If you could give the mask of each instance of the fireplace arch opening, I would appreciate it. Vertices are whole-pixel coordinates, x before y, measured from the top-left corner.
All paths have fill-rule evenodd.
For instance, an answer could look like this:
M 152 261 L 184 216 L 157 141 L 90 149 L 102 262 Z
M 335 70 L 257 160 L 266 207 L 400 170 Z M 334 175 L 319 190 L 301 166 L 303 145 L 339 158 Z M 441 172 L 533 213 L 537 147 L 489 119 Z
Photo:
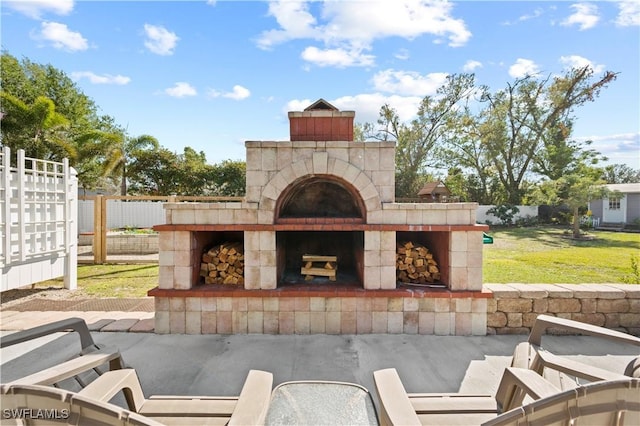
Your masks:
M 297 284 L 309 285 L 336 282 L 342 284 L 351 284 L 362 287 L 364 258 L 364 232 L 353 226 L 365 223 L 366 213 L 364 202 L 353 185 L 337 177 L 329 175 L 315 175 L 302 178 L 292 183 L 283 190 L 276 203 L 275 218 L 277 224 L 296 226 L 293 228 L 276 231 L 276 256 L 278 285 Z M 322 276 L 305 276 L 301 269 L 304 265 L 302 259 L 304 255 L 331 256 L 337 258 L 337 268 L 333 279 Z
M 364 204 L 356 189 L 349 183 L 333 176 L 316 176 L 304 178 L 293 183 L 283 191 L 276 205 L 276 219 L 313 218 L 340 218 L 365 219 L 365 214 Z

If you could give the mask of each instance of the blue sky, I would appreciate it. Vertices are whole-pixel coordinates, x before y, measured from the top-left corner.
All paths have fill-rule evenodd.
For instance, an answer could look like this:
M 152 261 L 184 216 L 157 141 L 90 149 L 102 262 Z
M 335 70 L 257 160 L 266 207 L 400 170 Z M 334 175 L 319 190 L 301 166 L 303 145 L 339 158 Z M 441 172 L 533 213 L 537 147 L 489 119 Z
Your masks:
M 577 109 L 573 138 L 594 140 L 594 147 L 610 158 L 610 163 L 624 163 L 640 169 L 640 2 L 467 1 L 455 2 L 408 0 L 285 1 L 133 1 L 7 0 L 1 2 L 2 48 L 14 56 L 52 65 L 64 71 L 100 108 L 100 113 L 110 115 L 133 136 L 153 134 L 165 148 L 181 153 L 186 145 L 205 153 L 210 164 L 228 159 L 245 160 L 245 140 L 288 140 L 289 134 L 287 111 L 301 110 L 321 97 L 343 110 L 356 110 L 356 122 L 374 122 L 384 102 L 396 108 L 403 119 L 410 119 L 423 96 L 432 95 L 448 73 L 475 72 L 477 82 L 498 91 L 528 73 L 548 76 L 562 73 L 567 67 L 590 64 L 598 76 L 609 70 L 620 74 L 595 102 Z

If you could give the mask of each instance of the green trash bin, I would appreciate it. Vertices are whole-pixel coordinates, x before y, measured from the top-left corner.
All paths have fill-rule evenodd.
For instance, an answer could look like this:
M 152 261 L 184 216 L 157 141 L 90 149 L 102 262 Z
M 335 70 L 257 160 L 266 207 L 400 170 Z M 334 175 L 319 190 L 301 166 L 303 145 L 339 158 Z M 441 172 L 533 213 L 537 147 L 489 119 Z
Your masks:
M 493 244 L 493 237 L 484 232 L 483 233 L 483 244 Z

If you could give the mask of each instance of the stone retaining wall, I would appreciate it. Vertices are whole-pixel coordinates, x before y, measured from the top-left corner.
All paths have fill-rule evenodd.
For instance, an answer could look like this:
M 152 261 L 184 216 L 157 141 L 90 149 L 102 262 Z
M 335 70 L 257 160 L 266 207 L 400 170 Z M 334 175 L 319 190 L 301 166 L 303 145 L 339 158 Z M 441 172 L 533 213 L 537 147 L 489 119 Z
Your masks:
M 493 297 L 487 300 L 487 334 L 528 334 L 537 316 L 541 314 L 547 314 L 623 331 L 638 336 L 640 335 L 640 285 L 610 284 L 484 284 L 484 290 L 492 292 Z
M 159 238 L 158 234 L 107 234 L 107 254 L 150 254 L 159 252 Z M 93 234 L 81 234 L 78 239 L 79 246 L 93 245 Z

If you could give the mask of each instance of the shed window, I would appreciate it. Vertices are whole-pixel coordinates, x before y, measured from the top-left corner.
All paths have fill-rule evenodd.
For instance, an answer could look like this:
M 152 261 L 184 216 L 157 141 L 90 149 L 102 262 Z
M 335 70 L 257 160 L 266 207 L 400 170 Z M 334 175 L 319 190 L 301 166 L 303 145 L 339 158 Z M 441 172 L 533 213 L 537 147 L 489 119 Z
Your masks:
M 621 206 L 620 205 L 620 199 L 618 198 L 610 198 L 609 201 L 609 210 L 620 210 Z

